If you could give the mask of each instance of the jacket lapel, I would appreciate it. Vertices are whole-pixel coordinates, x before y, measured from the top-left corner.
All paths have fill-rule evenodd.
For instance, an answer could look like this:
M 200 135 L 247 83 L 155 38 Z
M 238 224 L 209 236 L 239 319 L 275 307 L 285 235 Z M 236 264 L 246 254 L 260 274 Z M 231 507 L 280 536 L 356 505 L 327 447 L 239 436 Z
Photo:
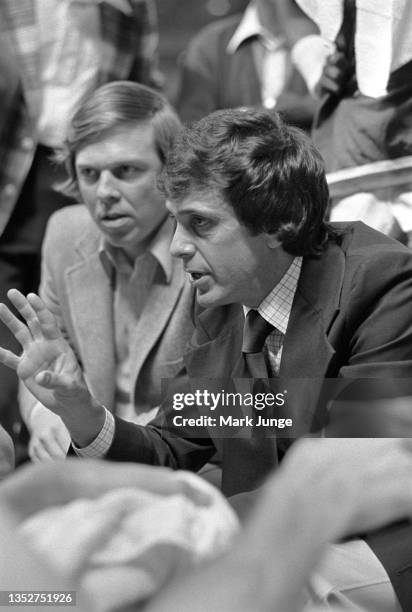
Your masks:
M 345 257 L 340 247 L 332 243 L 319 258 L 305 258 L 303 264 L 287 330 L 284 340 L 280 370 L 280 376 L 292 376 L 296 378 L 321 378 L 327 375 L 328 366 L 335 352 L 328 340 L 327 334 L 338 313 L 345 268 Z
M 185 363 L 189 378 L 228 378 L 235 374 L 235 368 L 238 362 L 241 349 L 244 317 L 242 307 L 235 304 L 221 308 L 205 310 L 198 316 L 196 345 L 191 347 L 185 354 Z
M 180 260 L 173 259 L 173 269 L 170 284 L 163 281 L 155 282 L 152 286 L 144 308 L 144 315 L 141 316 L 133 334 L 131 354 L 131 362 L 133 369 L 132 375 L 133 389 L 142 367 L 146 359 L 165 328 L 174 309 L 182 291 L 185 280 L 185 276 L 182 265 Z
M 83 361 L 83 368 L 87 374 L 89 384 L 93 393 L 99 401 L 105 404 L 108 409 L 112 410 L 114 402 L 115 374 L 114 349 L 112 314 L 112 293 L 109 279 L 101 264 L 98 252 L 98 236 L 88 234 L 78 243 L 77 250 L 79 257 L 79 262 L 67 271 L 68 298 L 73 322 Z
M 310 431 L 318 431 L 324 421 L 323 408 L 327 407 L 320 400 L 324 386 L 324 378 L 333 375 L 332 367 L 335 351 L 328 338 L 328 333 L 338 314 L 345 267 L 345 257 L 341 249 L 333 243 L 319 259 L 308 258 L 304 260 L 287 330 L 284 340 L 279 376 L 283 390 L 287 390 L 287 416 L 292 417 L 296 426 L 294 433 L 298 436 L 303 435 Z

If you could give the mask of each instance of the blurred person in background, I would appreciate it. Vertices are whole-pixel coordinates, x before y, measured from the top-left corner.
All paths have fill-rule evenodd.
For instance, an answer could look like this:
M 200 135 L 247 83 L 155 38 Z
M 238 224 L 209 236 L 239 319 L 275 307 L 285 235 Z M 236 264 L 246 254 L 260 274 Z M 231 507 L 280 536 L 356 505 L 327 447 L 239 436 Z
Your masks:
M 182 120 L 186 122 L 197 120 L 215 110 L 234 107 L 260 106 L 281 112 L 286 121 L 308 130 L 312 123 L 316 102 L 309 93 L 302 77 L 292 62 L 292 49 L 298 39 L 317 32 L 315 24 L 304 14 L 293 0 L 252 0 L 243 13 L 218 20 L 202 29 L 191 41 L 183 57 L 181 69 L 181 80 L 176 106 Z
M 3 0 L 0 5 L 0 298 L 4 299 L 10 287 L 19 287 L 24 293 L 38 289 L 41 245 L 47 220 L 51 213 L 74 200 L 54 191 L 54 185 L 66 177 L 64 170 L 51 161 L 53 147 L 61 144 L 68 120 L 81 97 L 101 84 L 112 80 L 129 79 L 151 85 L 158 83 L 157 64 L 157 27 L 154 3 L 149 0 L 20 0 Z M 0 364 L 0 422 L 11 432 L 17 417 L 17 377 Z M 2 327 L 0 331 L 0 344 L 17 348 L 12 335 Z
M 389 3 L 384 0 L 376 0 L 372 3 L 362 0 L 339 0 L 329 3 L 318 0 L 297 0 L 301 7 L 318 24 L 321 36 L 304 37 L 295 48 L 295 57 L 309 88 L 321 102 L 313 125 L 312 136 L 325 161 L 327 171 L 332 172 L 379 161 L 397 158 L 412 154 L 412 3 L 407 0 L 395 0 Z M 355 194 L 335 203 L 330 219 L 337 221 L 360 219 L 379 230 L 412 245 L 412 182 L 405 185 L 390 185 L 375 191 Z

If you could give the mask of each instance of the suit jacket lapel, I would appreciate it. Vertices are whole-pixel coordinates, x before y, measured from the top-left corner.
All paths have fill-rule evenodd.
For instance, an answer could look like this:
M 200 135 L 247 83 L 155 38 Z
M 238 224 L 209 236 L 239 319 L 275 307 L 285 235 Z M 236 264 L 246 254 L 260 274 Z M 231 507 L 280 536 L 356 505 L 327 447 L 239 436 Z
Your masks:
M 331 244 L 325 253 L 318 258 L 305 258 L 303 264 L 287 330 L 284 340 L 280 370 L 280 375 L 311 378 L 322 377 L 326 376 L 328 365 L 335 351 L 328 341 L 327 334 L 338 312 L 345 268 L 345 258 L 341 249 L 336 244 Z
M 191 347 L 185 354 L 185 362 L 189 378 L 217 378 L 220 374 L 222 378 L 229 378 L 234 372 L 241 351 L 244 317 L 242 309 L 239 305 L 232 305 L 221 308 L 207 309 L 198 316 L 196 345 Z
M 131 345 L 132 347 L 131 362 L 133 369 L 132 375 L 133 389 L 142 367 L 145 361 L 167 324 L 183 288 L 185 280 L 185 276 L 182 265 L 180 260 L 173 260 L 173 266 L 172 277 L 170 283 L 162 282 L 153 283 L 149 295 L 142 314 L 135 329 Z
M 303 435 L 310 431 L 317 431 L 323 422 L 324 416 L 319 402 L 324 384 L 324 378 L 328 376 L 335 352 L 328 339 L 328 333 L 338 313 L 345 267 L 345 258 L 341 249 L 333 244 L 328 247 L 328 252 L 317 259 L 311 258 L 304 259 L 301 273 L 283 345 L 279 376 L 281 380 L 282 390 L 287 389 L 287 417 L 292 417 L 296 426 L 294 433 L 298 436 Z
M 87 235 L 78 243 L 79 263 L 69 269 L 67 273 L 68 295 L 72 317 L 83 361 L 83 366 L 89 377 L 88 381 L 93 394 L 109 409 L 113 409 L 115 382 L 115 370 L 112 313 L 112 292 L 109 279 L 101 264 L 98 252 L 98 237 Z
M 256 67 L 256 61 L 254 55 L 254 46 L 252 42 L 246 42 L 240 46 L 238 50 L 232 55 L 228 56 L 227 60 L 224 65 L 226 68 L 225 78 L 227 82 L 227 86 L 225 90 L 223 103 L 228 106 L 237 106 L 239 99 L 243 99 L 243 106 L 261 104 L 261 85 Z

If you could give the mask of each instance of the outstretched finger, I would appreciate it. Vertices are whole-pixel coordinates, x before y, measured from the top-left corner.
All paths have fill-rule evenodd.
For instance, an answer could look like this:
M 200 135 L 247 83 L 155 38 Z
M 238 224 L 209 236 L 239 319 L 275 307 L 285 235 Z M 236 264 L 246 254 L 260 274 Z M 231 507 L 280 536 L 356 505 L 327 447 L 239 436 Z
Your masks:
M 30 331 L 27 326 L 16 317 L 10 310 L 6 305 L 1 303 L 0 306 L 0 319 L 8 328 L 23 348 L 26 348 L 33 338 Z
M 0 348 L 0 363 L 12 369 L 16 370 L 18 366 L 19 362 L 19 357 L 10 351 L 2 348 Z
M 38 295 L 34 293 L 28 293 L 27 299 L 30 306 L 35 313 L 43 335 L 46 339 L 53 340 L 59 338 L 61 335 L 55 316 L 50 311 Z
M 36 312 L 34 310 L 31 306 L 27 298 L 19 291 L 15 289 L 11 289 L 7 294 L 10 300 L 18 311 L 22 316 L 25 320 L 33 338 L 38 340 L 43 338 L 43 336 Z

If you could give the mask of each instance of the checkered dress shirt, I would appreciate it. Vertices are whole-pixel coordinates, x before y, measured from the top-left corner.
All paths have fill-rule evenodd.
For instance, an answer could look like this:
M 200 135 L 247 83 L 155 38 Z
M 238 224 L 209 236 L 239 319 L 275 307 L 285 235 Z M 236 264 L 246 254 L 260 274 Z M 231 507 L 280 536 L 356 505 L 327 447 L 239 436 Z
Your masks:
M 265 349 L 268 356 L 272 374 L 276 375 L 279 373 L 282 351 L 284 337 L 286 333 L 296 289 L 300 274 L 302 263 L 302 257 L 296 257 L 284 275 L 279 282 L 261 303 L 257 310 L 265 320 L 272 324 L 274 328 L 265 341 Z M 245 308 L 245 315 L 251 309 Z

